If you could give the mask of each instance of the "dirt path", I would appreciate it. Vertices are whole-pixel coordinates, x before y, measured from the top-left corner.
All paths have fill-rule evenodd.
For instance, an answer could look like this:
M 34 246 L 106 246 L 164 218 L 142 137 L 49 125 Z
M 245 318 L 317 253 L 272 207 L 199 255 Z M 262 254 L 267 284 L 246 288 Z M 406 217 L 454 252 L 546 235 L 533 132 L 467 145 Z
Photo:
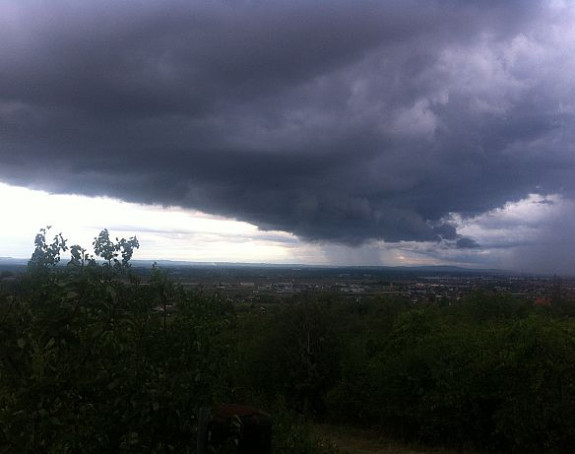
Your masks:
M 416 448 L 410 447 L 392 440 L 379 437 L 375 433 L 352 428 L 323 425 L 317 425 L 314 430 L 318 435 L 330 441 L 335 444 L 342 454 L 432 454 L 455 454 L 455 451 L 446 450 L 441 448 Z

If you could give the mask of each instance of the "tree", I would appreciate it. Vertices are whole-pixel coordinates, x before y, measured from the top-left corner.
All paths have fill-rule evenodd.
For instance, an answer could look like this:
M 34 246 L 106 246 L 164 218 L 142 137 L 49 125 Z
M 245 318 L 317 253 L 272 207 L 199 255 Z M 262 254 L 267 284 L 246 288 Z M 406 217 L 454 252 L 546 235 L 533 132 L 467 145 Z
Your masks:
M 61 257 L 61 253 L 67 251 L 67 240 L 64 239 L 61 233 L 54 236 L 52 243 L 48 243 L 46 239 L 47 233 L 51 228 L 51 226 L 47 226 L 46 228 L 41 228 L 34 241 L 35 248 L 31 257 L 28 263 L 28 266 L 31 271 L 46 271 L 56 266 L 60 261 Z
M 139 248 L 139 243 L 135 235 L 127 240 L 125 238 L 119 239 L 117 237 L 115 243 L 111 240 L 107 229 L 103 229 L 95 239 L 94 238 L 93 245 L 95 254 L 105 260 L 108 267 L 113 267 L 120 271 L 127 270 L 130 266 L 129 262 L 132 257 L 134 250 Z M 121 261 L 117 259 L 121 255 Z

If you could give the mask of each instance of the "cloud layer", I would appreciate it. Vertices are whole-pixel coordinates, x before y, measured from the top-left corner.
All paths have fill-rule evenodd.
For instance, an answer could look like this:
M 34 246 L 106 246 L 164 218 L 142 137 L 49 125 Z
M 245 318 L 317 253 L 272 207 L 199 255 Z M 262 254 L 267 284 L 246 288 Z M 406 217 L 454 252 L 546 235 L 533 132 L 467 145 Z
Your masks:
M 83 2 L 8 0 L 0 5 L 0 181 L 57 192 L 113 196 L 129 201 L 187 207 L 251 222 L 264 230 L 284 230 L 307 240 L 357 245 L 374 240 L 448 243 L 460 251 L 478 249 L 481 240 L 460 233 L 453 216 L 468 220 L 533 194 L 558 194 L 565 200 L 573 200 L 575 185 L 575 7 L 569 2 L 376 1 L 289 2 L 163 1 Z

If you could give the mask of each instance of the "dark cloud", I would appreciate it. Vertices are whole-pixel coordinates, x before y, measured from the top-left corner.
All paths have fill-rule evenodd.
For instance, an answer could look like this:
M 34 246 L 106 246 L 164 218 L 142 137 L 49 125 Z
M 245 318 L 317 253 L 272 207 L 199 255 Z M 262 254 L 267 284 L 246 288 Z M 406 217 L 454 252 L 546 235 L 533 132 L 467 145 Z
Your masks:
M 375 238 L 390 242 L 454 240 L 459 248 L 477 247 L 471 238 L 461 238 L 448 220 L 451 213 L 473 216 L 534 193 L 573 195 L 575 90 L 573 80 L 573 10 L 540 2 L 379 1 L 287 2 L 204 2 L 172 1 L 79 2 L 16 0 L 0 4 L 0 180 L 56 192 L 114 196 L 131 201 L 189 207 L 253 222 L 263 230 L 282 229 L 309 240 L 359 244 Z
M 461 237 L 456 241 L 455 245 L 457 249 L 475 249 L 480 248 L 480 246 L 476 241 L 471 238 L 465 237 Z

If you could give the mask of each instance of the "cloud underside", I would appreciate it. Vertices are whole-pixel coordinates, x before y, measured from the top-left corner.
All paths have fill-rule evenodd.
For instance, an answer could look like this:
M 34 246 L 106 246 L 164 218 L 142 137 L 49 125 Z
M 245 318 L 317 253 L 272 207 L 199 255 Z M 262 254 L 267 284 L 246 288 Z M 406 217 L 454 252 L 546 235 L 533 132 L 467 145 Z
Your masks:
M 357 245 L 371 240 L 430 242 L 452 241 L 457 250 L 479 249 L 478 241 L 459 232 L 454 216 L 472 218 L 533 194 L 559 194 L 566 199 L 573 198 L 575 154 L 575 51 L 575 8 L 549 2 L 329 2 L 134 2 L 44 2 L 6 1 L 0 7 L 0 181 L 57 192 L 112 196 L 129 201 L 187 207 L 248 221 L 265 230 L 289 231 L 306 240 Z

